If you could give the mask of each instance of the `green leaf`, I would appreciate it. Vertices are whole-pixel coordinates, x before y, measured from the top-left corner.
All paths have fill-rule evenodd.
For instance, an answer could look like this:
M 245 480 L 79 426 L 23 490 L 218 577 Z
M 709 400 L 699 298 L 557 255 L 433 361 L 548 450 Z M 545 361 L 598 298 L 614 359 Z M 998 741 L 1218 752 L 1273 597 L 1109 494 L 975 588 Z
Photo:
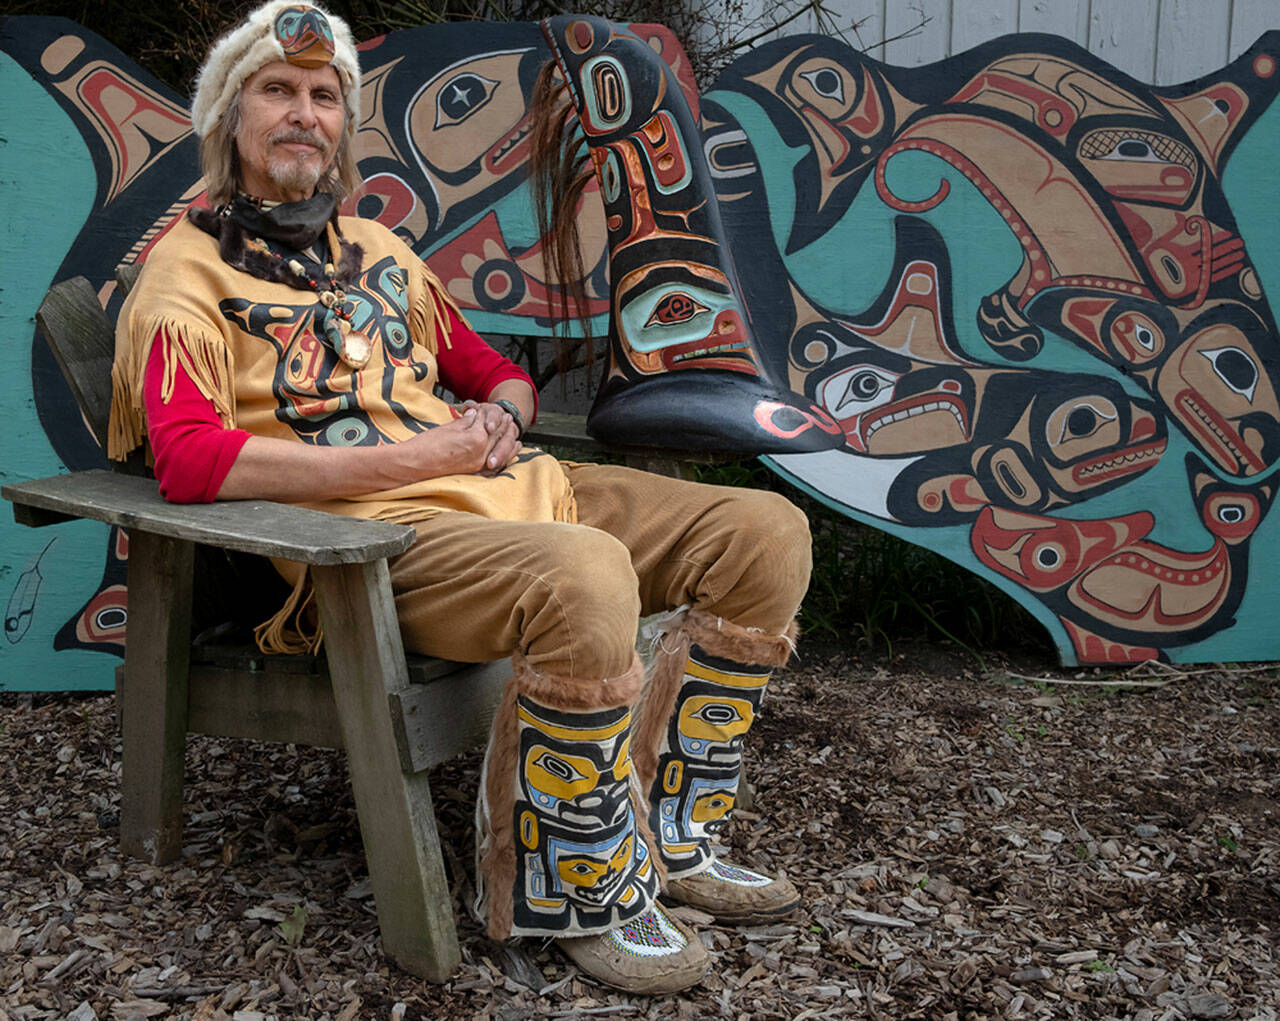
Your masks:
M 296 948 L 301 942 L 305 929 L 308 917 L 305 908 L 300 904 L 295 906 L 291 916 L 277 925 L 277 929 L 291 948 Z

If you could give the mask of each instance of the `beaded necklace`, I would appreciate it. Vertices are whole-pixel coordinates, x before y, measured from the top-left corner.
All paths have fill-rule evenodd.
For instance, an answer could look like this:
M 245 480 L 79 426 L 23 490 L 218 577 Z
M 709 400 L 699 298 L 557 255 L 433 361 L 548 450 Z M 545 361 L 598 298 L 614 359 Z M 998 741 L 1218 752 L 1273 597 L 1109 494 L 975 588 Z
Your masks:
M 342 282 L 333 261 L 341 247 L 331 220 L 324 225 L 331 258 L 321 264 L 319 257 L 315 261 L 319 273 L 311 273 L 300 260 L 285 257 L 275 252 L 261 237 L 252 237 L 246 242 L 250 247 L 278 263 L 282 280 L 296 289 L 311 289 L 325 310 L 318 318 L 324 337 L 344 364 L 356 371 L 365 368 L 372 354 L 373 342 L 367 334 L 355 328 L 352 319 L 356 306 L 346 297 L 346 288 L 351 282 Z
M 190 207 L 187 215 L 195 225 L 218 239 L 221 256 L 227 263 L 258 278 L 313 292 L 321 308 L 315 318 L 318 338 L 332 349 L 343 363 L 356 372 L 368 364 L 374 345 L 370 337 L 352 323 L 358 307 L 345 293 L 360 273 L 363 254 L 359 246 L 341 242 L 335 226 L 336 202 L 332 195 L 322 193 L 297 203 L 275 203 L 237 193 L 232 201 L 217 209 Z M 301 255 L 306 250 L 316 269 L 309 269 L 301 259 L 282 255 L 271 247 L 269 240 Z M 320 234 L 324 233 L 328 246 L 328 261 L 322 257 Z

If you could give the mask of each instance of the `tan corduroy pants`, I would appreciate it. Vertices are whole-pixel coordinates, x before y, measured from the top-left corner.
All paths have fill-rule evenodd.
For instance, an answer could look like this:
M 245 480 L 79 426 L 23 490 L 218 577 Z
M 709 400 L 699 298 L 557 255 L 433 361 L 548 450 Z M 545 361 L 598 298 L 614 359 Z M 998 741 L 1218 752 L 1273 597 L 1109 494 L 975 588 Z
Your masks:
M 739 625 L 777 636 L 789 627 L 808 584 L 811 563 L 810 540 L 806 518 L 784 498 L 768 492 L 691 483 L 614 466 L 566 464 L 578 507 L 579 524 L 495 521 L 463 512 L 447 512 L 415 525 L 419 536 L 411 548 L 391 562 L 391 574 L 405 645 L 409 650 L 460 661 L 481 662 L 521 652 L 535 671 L 581 678 L 621 676 L 631 666 L 639 618 L 689 604 Z

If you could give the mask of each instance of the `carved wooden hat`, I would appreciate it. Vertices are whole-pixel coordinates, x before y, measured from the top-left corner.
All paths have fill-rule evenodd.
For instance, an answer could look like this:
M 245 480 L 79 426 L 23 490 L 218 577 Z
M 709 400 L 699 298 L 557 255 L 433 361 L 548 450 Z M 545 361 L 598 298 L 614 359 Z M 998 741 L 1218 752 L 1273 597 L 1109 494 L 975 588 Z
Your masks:
M 360 68 L 353 40 L 346 22 L 315 5 L 294 0 L 270 0 L 215 42 L 198 74 L 191 115 L 196 134 L 202 137 L 213 129 L 238 94 L 243 82 L 265 65 L 280 60 L 311 69 L 331 63 L 339 77 L 346 111 L 348 131 L 354 131 L 359 117 Z

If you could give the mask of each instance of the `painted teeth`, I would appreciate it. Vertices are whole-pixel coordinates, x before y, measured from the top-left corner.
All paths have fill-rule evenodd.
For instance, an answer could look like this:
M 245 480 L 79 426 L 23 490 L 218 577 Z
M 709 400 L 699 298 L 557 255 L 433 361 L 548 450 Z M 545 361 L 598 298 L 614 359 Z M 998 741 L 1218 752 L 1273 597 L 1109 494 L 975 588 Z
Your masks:
M 673 362 L 678 362 L 690 359 L 714 355 L 744 349 L 748 346 L 745 342 L 733 342 L 699 349 L 692 351 L 673 355 Z
M 525 127 L 505 145 L 500 148 L 495 158 L 499 160 L 503 157 L 522 141 L 528 134 L 530 129 Z
M 1081 468 L 1079 472 L 1080 476 L 1085 477 L 1108 472 L 1120 467 L 1130 466 L 1138 462 L 1160 457 L 1163 453 L 1164 447 L 1162 445 L 1157 447 L 1148 447 L 1133 451 L 1112 459 Z
M 936 411 L 948 411 L 963 431 L 964 421 L 957 408 L 951 402 L 936 401 L 895 412 L 891 415 L 883 416 L 874 420 L 868 427 L 866 435 L 868 439 L 875 431 L 886 425 Z
M 1201 409 L 1197 402 L 1189 397 L 1184 397 L 1182 402 L 1184 407 L 1191 412 L 1222 445 L 1226 447 L 1240 466 L 1248 463 L 1248 458 L 1223 430 Z

